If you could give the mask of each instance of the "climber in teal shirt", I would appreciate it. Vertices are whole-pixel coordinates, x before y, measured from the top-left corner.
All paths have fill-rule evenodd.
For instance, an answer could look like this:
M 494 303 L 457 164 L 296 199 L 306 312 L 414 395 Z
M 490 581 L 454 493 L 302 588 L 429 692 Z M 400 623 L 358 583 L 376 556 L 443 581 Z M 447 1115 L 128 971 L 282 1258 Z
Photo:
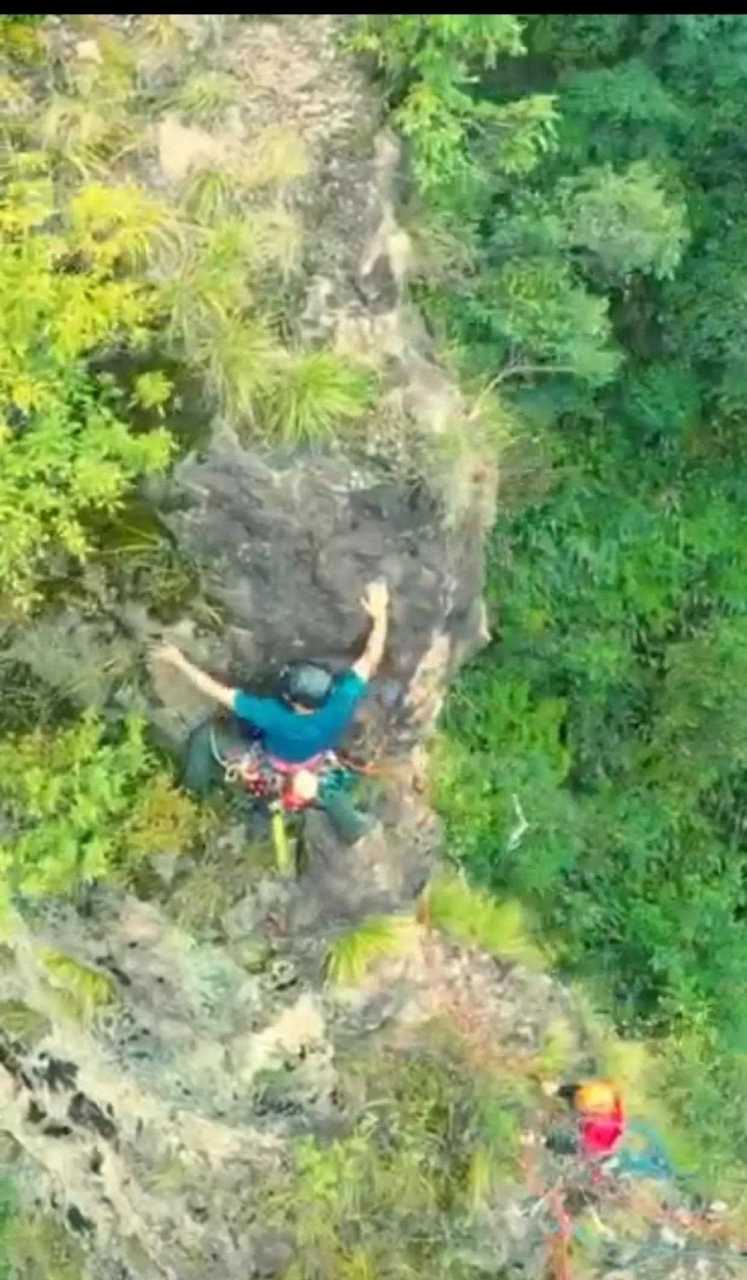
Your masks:
M 271 760 L 293 765 L 309 763 L 337 746 L 347 730 L 359 702 L 366 693 L 369 679 L 377 669 L 383 655 L 388 627 L 388 591 L 384 581 L 370 584 L 361 603 L 373 622 L 364 651 L 351 668 L 334 678 L 313 664 L 299 663 L 289 667 L 282 673 L 278 697 L 258 697 L 224 685 L 196 667 L 173 645 L 158 646 L 152 656 L 176 667 L 202 692 L 218 701 L 259 732 L 265 752 Z
M 334 679 L 329 677 L 325 681 L 326 671 L 304 664 L 290 668 L 281 676 L 280 697 L 259 697 L 239 691 L 235 693 L 232 708 L 236 715 L 260 732 L 264 747 L 269 757 L 291 764 L 304 763 L 338 746 L 353 716 L 357 705 L 367 691 L 367 680 L 352 668 Z M 321 700 L 317 707 L 312 702 L 318 695 Z

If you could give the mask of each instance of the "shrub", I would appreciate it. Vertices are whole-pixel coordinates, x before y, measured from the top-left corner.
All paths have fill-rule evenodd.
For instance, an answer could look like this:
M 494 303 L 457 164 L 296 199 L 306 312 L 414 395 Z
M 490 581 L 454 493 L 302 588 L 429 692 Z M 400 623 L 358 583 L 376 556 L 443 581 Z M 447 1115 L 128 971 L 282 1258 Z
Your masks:
M 38 730 L 0 740 L 0 805 L 9 828 L 0 850 L 2 860 L 4 905 L 15 892 L 29 897 L 70 892 L 87 882 L 122 874 L 123 870 L 148 854 L 181 847 L 196 836 L 197 816 L 191 801 L 174 791 L 163 775 L 155 771 L 155 762 L 145 743 L 143 723 L 132 717 L 115 734 L 91 711 L 69 728 L 53 731 Z
M 90 510 L 114 511 L 136 475 L 165 468 L 171 453 L 171 438 L 163 430 L 140 436 L 131 434 L 119 414 L 110 387 L 86 370 L 85 357 L 108 344 L 142 343 L 154 316 L 153 299 L 147 287 L 121 274 L 120 263 L 149 244 L 155 226 L 138 227 L 133 206 L 117 214 L 111 192 L 104 188 L 86 188 L 69 209 L 62 233 L 44 229 L 53 213 L 52 190 L 42 157 L 16 156 L 0 189 L 0 287 L 6 300 L 0 319 L 0 426 L 4 463 L 0 479 L 0 509 L 4 512 L 0 572 L 7 606 L 26 611 L 38 596 L 37 582 L 49 553 L 59 548 L 81 559 L 89 549 L 81 517 Z M 83 251 L 88 267 L 71 273 L 68 262 Z M 146 200 L 137 202 L 139 211 L 150 207 Z

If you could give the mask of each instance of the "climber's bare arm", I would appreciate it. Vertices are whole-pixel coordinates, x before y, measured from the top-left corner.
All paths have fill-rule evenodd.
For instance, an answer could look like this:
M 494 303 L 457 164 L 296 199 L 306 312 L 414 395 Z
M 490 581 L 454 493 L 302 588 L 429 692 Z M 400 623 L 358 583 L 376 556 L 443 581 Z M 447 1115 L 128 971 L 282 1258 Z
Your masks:
M 152 658 L 169 664 L 184 674 L 199 691 L 221 703 L 230 709 L 234 706 L 237 689 L 228 687 L 201 670 L 189 661 L 176 646 L 169 644 L 158 644 L 151 651 Z
M 387 584 L 382 581 L 370 583 L 361 602 L 363 607 L 372 619 L 372 627 L 364 651 L 352 666 L 352 670 L 363 679 L 368 681 L 378 668 L 382 659 L 387 639 L 389 598 Z

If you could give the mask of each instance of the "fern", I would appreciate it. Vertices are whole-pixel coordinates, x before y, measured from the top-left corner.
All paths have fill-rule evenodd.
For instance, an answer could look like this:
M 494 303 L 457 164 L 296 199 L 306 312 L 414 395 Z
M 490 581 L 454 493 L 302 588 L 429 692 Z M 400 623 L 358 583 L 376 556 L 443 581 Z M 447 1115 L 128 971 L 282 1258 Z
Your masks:
M 270 433 L 285 444 L 311 444 L 333 438 L 339 429 L 360 419 L 370 407 L 373 399 L 374 379 L 370 371 L 333 352 L 320 351 L 289 357 L 281 367 L 276 385 L 263 407 L 263 419 Z
M 159 854 L 186 852 L 200 836 L 204 827 L 203 815 L 189 796 L 175 787 L 169 775 L 159 770 L 138 791 L 133 810 L 123 833 L 124 857 L 126 864 Z
M 445 875 L 436 879 L 427 890 L 427 908 L 430 920 L 434 925 L 462 941 L 479 947 L 493 954 L 518 961 L 524 964 L 541 967 L 542 959 L 539 949 L 529 936 L 521 907 L 515 902 L 498 903 L 484 892 L 469 886 L 463 878 L 455 875 Z
M 371 965 L 384 958 L 401 955 L 414 946 L 417 938 L 417 927 L 413 917 L 381 916 L 369 918 L 356 927 L 338 937 L 328 950 L 325 962 L 325 975 L 328 980 L 339 985 L 355 985 L 361 981 Z
M 161 370 L 150 370 L 138 376 L 134 383 L 133 402 L 146 410 L 155 409 L 161 417 L 164 411 L 164 406 L 171 397 L 173 390 L 173 383 Z

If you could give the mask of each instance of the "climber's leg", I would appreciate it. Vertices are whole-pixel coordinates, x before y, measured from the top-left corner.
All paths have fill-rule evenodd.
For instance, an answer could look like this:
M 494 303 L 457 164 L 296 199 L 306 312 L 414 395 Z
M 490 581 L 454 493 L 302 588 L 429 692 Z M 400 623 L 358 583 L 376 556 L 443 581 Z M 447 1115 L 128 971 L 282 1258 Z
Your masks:
M 235 716 L 221 717 L 212 716 L 194 729 L 188 740 L 181 780 L 183 787 L 203 798 L 211 788 L 223 780 L 224 772 L 219 760 L 225 758 L 229 752 L 245 748 L 250 741 L 240 721 Z
M 350 845 L 355 843 L 374 828 L 376 823 L 372 815 L 364 813 L 357 809 L 348 790 L 333 790 L 325 794 L 321 802 L 323 809 L 328 815 L 336 833 L 343 843 Z
M 180 783 L 188 790 L 201 797 L 205 796 L 211 788 L 223 779 L 223 771 L 214 756 L 211 738 L 214 721 L 212 717 L 193 729 L 188 740 Z

